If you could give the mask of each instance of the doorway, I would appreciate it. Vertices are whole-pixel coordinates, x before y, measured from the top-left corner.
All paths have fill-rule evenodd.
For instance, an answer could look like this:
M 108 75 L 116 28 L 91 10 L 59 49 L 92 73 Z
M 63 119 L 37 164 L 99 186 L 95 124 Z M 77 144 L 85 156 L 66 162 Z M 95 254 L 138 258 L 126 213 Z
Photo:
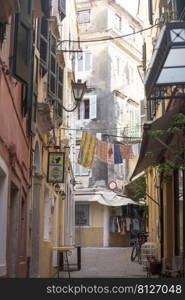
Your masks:
M 9 254 L 10 259 L 9 264 L 9 277 L 14 278 L 16 277 L 17 269 L 17 258 L 18 250 L 17 252 L 18 244 L 18 204 L 19 190 L 16 185 L 12 182 L 11 184 L 10 195 L 10 207 L 9 226 L 9 250 L 10 256 Z

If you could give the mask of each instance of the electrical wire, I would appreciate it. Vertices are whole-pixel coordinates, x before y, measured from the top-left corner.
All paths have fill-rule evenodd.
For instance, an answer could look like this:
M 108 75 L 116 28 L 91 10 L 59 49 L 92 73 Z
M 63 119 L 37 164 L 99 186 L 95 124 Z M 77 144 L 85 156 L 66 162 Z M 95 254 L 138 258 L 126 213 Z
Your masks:
M 126 37 L 135 35 L 151 29 L 153 28 L 161 25 L 161 21 L 160 23 L 155 24 L 151 26 L 135 32 L 119 36 L 106 38 L 102 39 L 88 40 L 62 40 L 58 42 L 58 46 L 62 43 L 66 42 L 79 43 L 85 43 L 89 42 L 87 43 L 99 42 L 104 41 L 113 40 Z
M 125 130 L 129 130 L 130 128 L 134 130 L 136 129 L 134 128 L 142 128 L 142 125 L 138 125 L 140 126 L 133 127 L 129 127 L 115 128 L 95 128 L 97 129 L 93 128 L 85 128 L 81 129 L 67 128 L 63 127 L 59 128 L 62 130 L 71 131 L 86 131 L 84 130 L 98 131 L 100 134 L 100 131 L 108 131 L 106 130 L 110 131 Z

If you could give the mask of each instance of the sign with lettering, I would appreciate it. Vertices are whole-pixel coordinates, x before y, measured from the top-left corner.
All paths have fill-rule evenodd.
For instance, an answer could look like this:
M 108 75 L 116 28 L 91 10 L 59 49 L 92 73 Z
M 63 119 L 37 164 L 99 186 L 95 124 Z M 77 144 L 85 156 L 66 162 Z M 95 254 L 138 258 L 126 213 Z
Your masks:
M 64 179 L 65 161 L 65 153 L 63 152 L 49 152 L 48 157 L 48 167 L 47 178 L 47 182 L 52 183 L 64 183 Z

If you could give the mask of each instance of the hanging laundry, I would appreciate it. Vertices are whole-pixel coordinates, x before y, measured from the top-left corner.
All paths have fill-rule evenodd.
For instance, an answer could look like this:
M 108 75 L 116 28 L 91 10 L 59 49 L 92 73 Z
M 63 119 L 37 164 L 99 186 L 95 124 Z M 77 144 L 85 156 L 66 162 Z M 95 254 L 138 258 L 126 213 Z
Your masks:
M 117 223 L 117 232 L 119 232 L 120 234 L 121 230 L 119 220 L 118 216 L 116 219 Z
M 96 145 L 96 141 L 97 141 L 96 137 L 94 137 L 90 136 L 87 132 L 83 132 L 81 141 L 80 145 L 80 149 L 78 159 L 78 164 L 79 164 L 86 168 L 92 168 L 92 165 L 94 157 L 95 149 Z
M 107 154 L 108 158 L 107 156 L 107 162 L 110 164 L 114 164 L 114 145 L 110 143 L 108 143 L 108 150 Z
M 120 148 L 121 153 L 122 157 L 122 159 L 130 159 L 134 157 L 133 150 L 133 145 L 129 144 L 131 145 L 121 145 Z
M 126 231 L 130 231 L 131 221 L 131 219 L 130 218 L 126 218 Z
M 120 220 L 120 233 L 121 235 L 125 235 L 126 234 L 125 225 L 126 225 L 124 220 L 122 217 Z
M 121 153 L 120 149 L 120 145 L 119 144 L 115 144 L 114 147 L 114 164 L 122 164 L 123 162 Z
M 132 219 L 132 227 L 133 231 L 140 231 L 140 227 L 139 220 L 137 219 Z
M 138 156 L 139 154 L 138 148 L 138 144 L 133 144 L 133 154 L 134 156 Z
M 96 149 L 96 158 L 101 161 L 107 163 L 107 159 L 108 147 L 108 143 L 103 141 L 97 140 Z
M 109 232 L 114 232 L 114 227 L 113 229 L 114 224 L 113 219 L 114 221 L 113 217 L 110 217 L 109 220 Z

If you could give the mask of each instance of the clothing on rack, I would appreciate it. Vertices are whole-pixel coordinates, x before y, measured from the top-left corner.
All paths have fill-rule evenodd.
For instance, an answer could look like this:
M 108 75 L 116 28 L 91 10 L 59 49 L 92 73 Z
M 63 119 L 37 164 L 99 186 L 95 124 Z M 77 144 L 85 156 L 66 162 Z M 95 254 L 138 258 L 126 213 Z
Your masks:
M 139 220 L 137 219 L 132 219 L 132 229 L 135 231 L 140 231 L 140 227 Z
M 126 218 L 126 231 L 130 231 L 131 221 L 131 219 L 130 218 Z

